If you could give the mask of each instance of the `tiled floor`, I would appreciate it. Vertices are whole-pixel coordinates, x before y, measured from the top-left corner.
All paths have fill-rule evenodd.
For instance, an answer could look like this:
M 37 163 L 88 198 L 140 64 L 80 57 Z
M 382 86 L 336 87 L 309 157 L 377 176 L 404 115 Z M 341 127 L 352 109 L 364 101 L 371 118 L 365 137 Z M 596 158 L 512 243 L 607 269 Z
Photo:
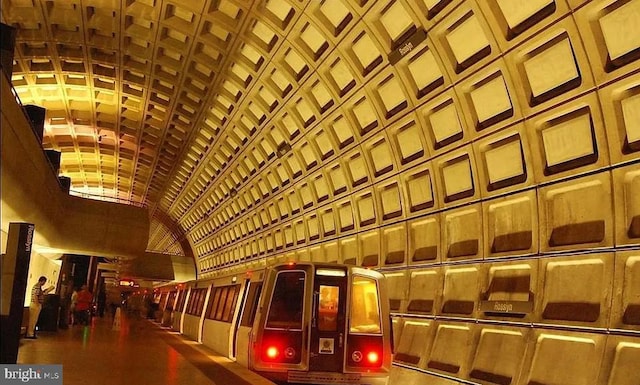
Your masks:
M 198 385 L 218 385 L 271 384 L 271 383 L 226 358 L 217 356 L 203 346 L 158 326 L 157 324 L 145 319 L 121 317 L 120 328 L 113 328 L 113 318 L 94 318 L 89 326 L 75 326 L 55 332 L 39 332 L 37 340 L 21 339 L 18 355 L 18 364 L 63 364 L 63 384 L 68 385 L 119 385 L 149 385 L 179 385 L 183 384 Z

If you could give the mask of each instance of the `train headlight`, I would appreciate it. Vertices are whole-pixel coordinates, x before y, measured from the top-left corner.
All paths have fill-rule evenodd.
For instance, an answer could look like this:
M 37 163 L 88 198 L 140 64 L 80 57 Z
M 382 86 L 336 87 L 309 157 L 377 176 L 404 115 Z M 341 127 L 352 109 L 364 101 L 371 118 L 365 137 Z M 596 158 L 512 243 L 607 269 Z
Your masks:
M 295 349 L 291 347 L 287 347 L 284 352 L 284 354 L 286 359 L 290 359 L 294 358 L 296 353 Z
M 271 346 L 267 348 L 266 352 L 266 356 L 270 359 L 274 359 L 278 357 L 279 353 L 278 349 L 275 346 Z
M 352 360 L 357 363 L 361 362 L 363 358 L 363 355 L 361 351 L 357 350 L 353 352 L 351 358 L 352 356 Z

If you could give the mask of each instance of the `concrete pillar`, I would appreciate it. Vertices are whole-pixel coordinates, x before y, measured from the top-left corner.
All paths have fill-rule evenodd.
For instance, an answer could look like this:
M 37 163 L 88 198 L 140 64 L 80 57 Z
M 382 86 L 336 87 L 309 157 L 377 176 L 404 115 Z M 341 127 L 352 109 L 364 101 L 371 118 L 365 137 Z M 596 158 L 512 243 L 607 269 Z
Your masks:
M 16 36 L 16 29 L 4 23 L 0 23 L 0 66 L 3 72 L 9 80 L 12 76 L 13 62 L 14 52 Z
M 33 236 L 35 225 L 28 223 L 10 223 L 9 228 L 6 252 L 2 258 L 2 291 L 0 316 L 1 320 L 1 332 L 2 342 L 0 346 L 0 364 L 15 364 L 17 360 L 20 332 L 23 316 L 25 296 L 27 288 L 27 282 Z
M 58 326 L 63 329 L 67 329 L 68 327 L 69 316 L 71 296 L 74 288 L 73 271 L 73 265 L 70 255 L 64 254 L 61 259 L 62 261 L 61 270 L 56 288 L 56 293 L 60 295 L 60 317 L 58 322 Z

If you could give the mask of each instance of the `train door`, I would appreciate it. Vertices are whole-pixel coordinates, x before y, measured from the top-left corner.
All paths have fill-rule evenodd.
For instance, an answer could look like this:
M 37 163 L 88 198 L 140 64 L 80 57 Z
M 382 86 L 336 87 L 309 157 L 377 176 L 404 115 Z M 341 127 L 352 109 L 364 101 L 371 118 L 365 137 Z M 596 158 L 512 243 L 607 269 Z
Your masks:
M 347 337 L 347 347 L 346 362 L 349 370 L 365 371 L 378 370 L 382 372 L 387 371 L 391 356 L 391 335 L 389 319 L 382 314 L 388 315 L 388 304 L 383 292 L 379 289 L 380 279 L 369 273 L 364 272 L 352 275 L 349 321 L 349 333 Z M 382 305 L 381 299 L 385 299 L 387 304 Z
M 235 356 L 236 362 L 246 367 L 252 368 L 252 356 L 254 352 L 253 329 L 260 302 L 260 298 L 262 291 L 263 282 L 262 281 L 264 272 L 255 272 L 255 276 L 252 277 L 249 282 L 246 282 L 245 293 L 246 291 L 245 299 L 241 309 L 240 317 L 240 323 L 237 328 L 235 346 Z
M 310 334 L 309 371 L 314 372 L 342 372 L 344 355 L 347 287 L 347 276 L 345 268 L 318 268 L 315 273 L 313 293 L 313 301 L 312 318 Z
M 234 324 L 231 331 L 233 333 L 231 346 L 232 350 L 231 354 L 231 358 L 236 359 L 237 349 L 236 344 L 237 342 L 239 330 L 241 322 L 243 309 L 245 308 L 245 304 L 247 299 L 247 295 L 249 290 L 250 279 L 246 279 L 243 285 L 242 290 L 242 295 L 241 300 L 239 304 L 239 311 Z
M 305 333 L 303 328 L 306 291 L 309 272 L 306 268 L 299 269 L 295 267 L 291 270 L 288 266 L 270 273 L 269 281 L 265 287 L 265 296 L 267 308 L 265 315 L 261 314 L 256 335 L 256 344 L 258 351 L 253 353 L 258 357 L 254 363 L 254 368 L 265 367 L 270 369 L 277 365 L 281 367 L 286 364 L 290 367 L 301 364 L 306 343 Z

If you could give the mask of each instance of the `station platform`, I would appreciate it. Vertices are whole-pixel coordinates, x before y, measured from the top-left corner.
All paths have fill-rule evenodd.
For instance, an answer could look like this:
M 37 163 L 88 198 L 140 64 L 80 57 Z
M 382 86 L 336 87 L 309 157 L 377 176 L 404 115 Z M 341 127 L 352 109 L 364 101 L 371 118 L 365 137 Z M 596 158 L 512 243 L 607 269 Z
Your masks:
M 21 339 L 18 354 L 18 364 L 61 364 L 63 368 L 63 384 L 68 385 L 129 385 L 133 384 L 178 385 L 184 384 L 199 385 L 273 385 L 273 383 L 254 373 L 225 357 L 221 357 L 202 345 L 186 339 L 177 333 L 171 331 L 150 320 L 128 315 L 121 316 L 119 327 L 114 328 L 113 318 L 105 316 L 104 318 L 94 317 L 88 326 L 77 325 L 54 332 L 39 332 L 36 339 Z

